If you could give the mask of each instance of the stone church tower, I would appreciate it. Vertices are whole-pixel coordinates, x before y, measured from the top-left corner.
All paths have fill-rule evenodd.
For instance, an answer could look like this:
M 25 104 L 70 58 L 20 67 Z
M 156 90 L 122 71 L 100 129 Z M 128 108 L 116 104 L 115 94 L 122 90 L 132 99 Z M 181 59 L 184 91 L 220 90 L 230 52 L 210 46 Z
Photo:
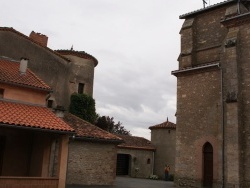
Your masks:
M 250 187 L 250 73 L 250 1 L 229 0 L 187 14 L 181 15 L 179 19 L 185 19 L 180 32 L 181 38 L 181 52 L 178 59 L 179 63 L 179 69 L 171 72 L 177 79 L 177 100 L 176 145 L 175 182 L 178 187 Z

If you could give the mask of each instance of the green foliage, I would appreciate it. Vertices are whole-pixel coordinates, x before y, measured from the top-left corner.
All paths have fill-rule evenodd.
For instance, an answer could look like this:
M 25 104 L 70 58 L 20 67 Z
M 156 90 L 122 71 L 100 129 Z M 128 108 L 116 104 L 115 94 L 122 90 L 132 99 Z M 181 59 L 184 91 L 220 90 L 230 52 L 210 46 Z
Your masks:
M 150 174 L 149 179 L 155 180 L 158 180 L 160 178 L 156 175 L 151 175 Z
M 85 94 L 79 94 L 75 93 L 71 95 L 71 101 L 69 109 L 69 112 L 77 116 L 82 119 L 94 124 L 96 121 L 97 116 L 95 106 L 95 101 L 92 97 Z
M 114 134 L 129 135 L 131 135 L 129 130 L 128 132 L 124 127 L 120 121 L 117 123 L 114 122 L 114 118 L 112 116 L 111 118 L 108 116 L 100 116 L 102 117 L 98 117 L 96 122 L 96 126 L 100 127 L 102 129 Z

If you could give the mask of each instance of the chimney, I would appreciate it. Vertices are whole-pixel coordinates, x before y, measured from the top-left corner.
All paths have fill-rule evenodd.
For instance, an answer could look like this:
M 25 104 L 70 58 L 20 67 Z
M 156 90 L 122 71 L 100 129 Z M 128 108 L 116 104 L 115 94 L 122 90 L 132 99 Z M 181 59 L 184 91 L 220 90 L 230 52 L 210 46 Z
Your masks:
M 21 58 L 19 70 L 21 76 L 22 75 L 26 74 L 27 67 L 28 63 L 28 59 L 26 58 Z
M 47 47 L 48 39 L 48 37 L 47 36 L 40 33 L 37 33 L 33 31 L 31 32 L 29 37 L 41 45 L 45 47 Z

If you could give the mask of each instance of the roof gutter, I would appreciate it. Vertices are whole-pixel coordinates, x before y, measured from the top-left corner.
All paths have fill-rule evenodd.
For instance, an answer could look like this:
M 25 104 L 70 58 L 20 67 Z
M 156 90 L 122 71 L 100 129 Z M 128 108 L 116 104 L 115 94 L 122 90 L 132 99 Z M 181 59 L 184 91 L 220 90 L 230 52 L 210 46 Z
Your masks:
M 76 134 L 75 131 L 68 131 L 48 129 L 43 128 L 27 127 L 18 125 L 8 124 L 0 123 L 0 127 L 9 128 L 13 128 L 26 130 L 35 131 L 47 132 L 51 133 L 60 134 L 75 135 Z
M 0 79 L 0 83 L 14 85 L 12 86 L 17 86 L 21 87 L 19 86 L 27 88 L 32 89 L 43 91 L 50 92 L 51 93 L 54 91 L 52 89 L 48 89 L 44 88 L 36 87 L 23 84 L 13 83 L 14 82 L 1 81 Z

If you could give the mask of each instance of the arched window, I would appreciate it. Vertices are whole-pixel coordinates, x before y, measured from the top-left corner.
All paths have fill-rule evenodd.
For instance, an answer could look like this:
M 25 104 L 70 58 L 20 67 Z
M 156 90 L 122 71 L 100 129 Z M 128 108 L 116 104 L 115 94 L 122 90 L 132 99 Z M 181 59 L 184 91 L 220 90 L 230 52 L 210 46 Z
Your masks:
M 203 147 L 203 185 L 206 187 L 212 187 L 213 181 L 213 149 L 212 145 L 208 142 L 206 142 Z

